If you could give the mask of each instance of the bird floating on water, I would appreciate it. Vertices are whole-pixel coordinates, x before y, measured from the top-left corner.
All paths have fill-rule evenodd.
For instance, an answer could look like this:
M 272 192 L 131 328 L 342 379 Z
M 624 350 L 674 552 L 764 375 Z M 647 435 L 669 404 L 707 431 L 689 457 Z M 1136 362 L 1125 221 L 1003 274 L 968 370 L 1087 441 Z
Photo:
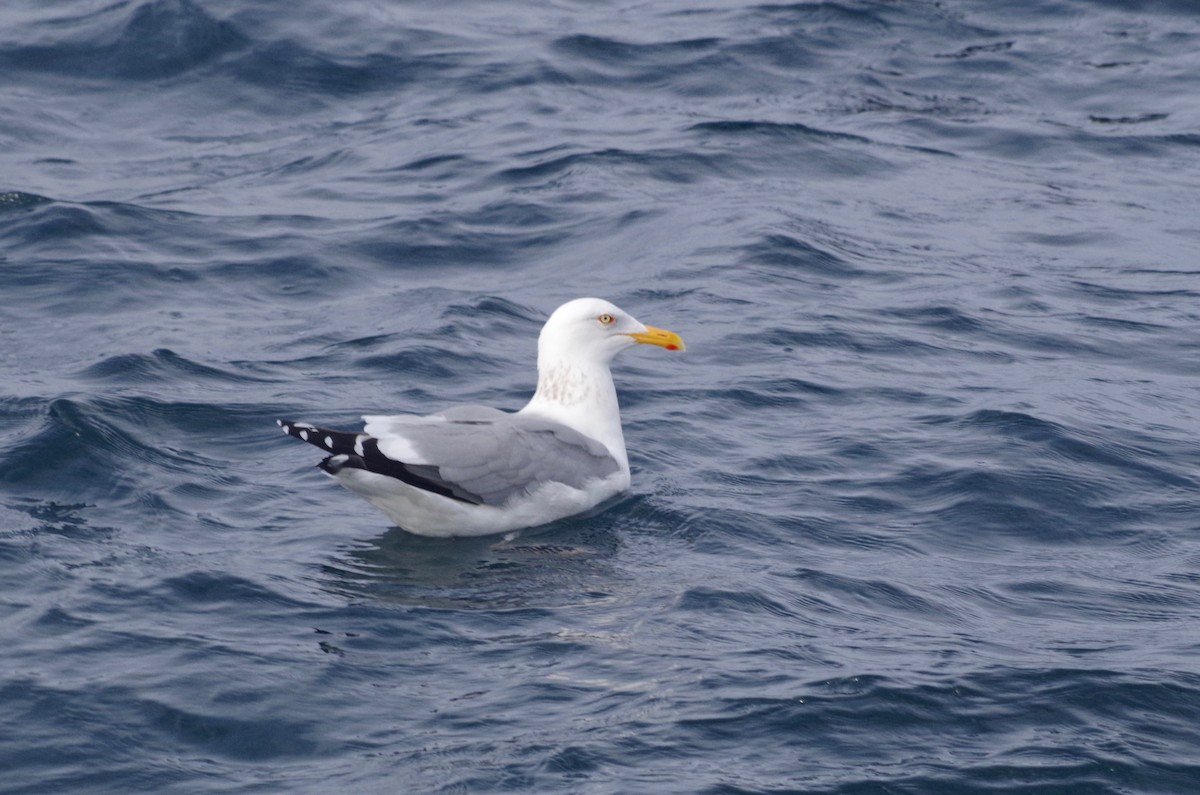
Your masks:
M 362 433 L 332 431 L 301 422 L 277 420 L 284 432 L 331 453 L 318 465 L 321 470 L 378 508 L 402 529 L 425 537 L 480 536 L 535 526 L 580 513 L 629 488 L 631 477 L 610 363 L 619 351 L 640 343 L 681 351 L 685 346 L 678 333 L 644 325 L 608 301 L 582 297 L 560 306 L 545 323 L 538 340 L 538 381 L 535 393 L 528 404 L 514 414 L 483 406 L 459 406 L 431 415 L 366 416 Z

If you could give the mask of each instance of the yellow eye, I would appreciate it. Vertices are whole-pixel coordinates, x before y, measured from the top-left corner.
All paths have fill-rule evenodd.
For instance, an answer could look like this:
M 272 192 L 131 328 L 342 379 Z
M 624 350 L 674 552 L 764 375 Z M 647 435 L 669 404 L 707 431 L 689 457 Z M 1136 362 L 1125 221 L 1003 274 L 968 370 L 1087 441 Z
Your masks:
M 614 323 L 615 319 L 613 315 L 606 313 L 599 315 L 598 318 L 599 322 L 604 325 L 610 325 Z

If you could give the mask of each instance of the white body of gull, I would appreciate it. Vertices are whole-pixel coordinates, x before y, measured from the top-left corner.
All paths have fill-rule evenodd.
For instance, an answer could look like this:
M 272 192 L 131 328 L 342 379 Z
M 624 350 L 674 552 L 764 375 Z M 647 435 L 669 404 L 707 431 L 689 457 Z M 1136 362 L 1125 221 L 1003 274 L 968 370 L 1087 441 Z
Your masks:
M 630 472 L 610 364 L 617 353 L 640 342 L 680 351 L 685 345 L 676 333 L 644 325 L 606 300 L 582 297 L 562 305 L 549 317 L 538 339 L 538 388 L 529 403 L 515 414 L 478 406 L 457 407 L 432 415 L 366 416 L 363 433 L 331 431 L 304 423 L 277 421 L 286 433 L 332 453 L 317 466 L 344 486 L 373 504 L 404 530 L 424 536 L 479 536 L 539 525 L 581 512 L 629 488 Z

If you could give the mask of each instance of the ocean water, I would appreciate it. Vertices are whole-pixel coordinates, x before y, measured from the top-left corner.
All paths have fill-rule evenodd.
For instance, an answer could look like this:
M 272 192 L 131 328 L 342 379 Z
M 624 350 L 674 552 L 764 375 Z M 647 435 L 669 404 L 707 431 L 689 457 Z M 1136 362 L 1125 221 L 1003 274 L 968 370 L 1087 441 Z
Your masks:
M 724 0 L 267 3 L 263 0 L 7 0 L 0 11 L 0 785 L 2 793 L 908 793 L 1188 793 L 1200 790 L 1200 5 L 1182 0 L 731 2 Z M 599 511 L 528 532 L 515 540 L 414 538 L 318 473 L 319 452 L 278 433 L 276 416 L 353 428 L 360 413 L 430 411 L 466 401 L 517 409 L 532 390 L 536 331 L 555 305 L 596 294 L 686 338 L 689 351 L 629 350 L 615 365 L 634 477 L 632 493 Z

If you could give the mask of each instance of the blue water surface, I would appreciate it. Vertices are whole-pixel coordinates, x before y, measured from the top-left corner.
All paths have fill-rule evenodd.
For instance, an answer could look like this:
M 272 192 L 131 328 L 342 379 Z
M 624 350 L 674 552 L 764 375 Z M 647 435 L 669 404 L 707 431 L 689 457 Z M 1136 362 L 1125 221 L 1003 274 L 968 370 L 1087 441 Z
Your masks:
M 0 11 L 0 701 L 0 792 L 19 793 L 894 793 L 1190 793 L 1200 781 L 1200 222 L 1200 7 L 1189 1 L 1072 0 L 746 3 L 721 0 L 601 1 L 7 0 Z M 605 509 L 515 539 L 418 539 L 321 476 L 318 452 L 278 433 L 276 416 L 353 428 L 360 413 L 431 411 L 467 401 L 517 409 L 533 389 L 536 332 L 554 306 L 578 295 L 600 295 L 688 340 L 688 352 L 628 351 L 616 363 L 634 490 Z

